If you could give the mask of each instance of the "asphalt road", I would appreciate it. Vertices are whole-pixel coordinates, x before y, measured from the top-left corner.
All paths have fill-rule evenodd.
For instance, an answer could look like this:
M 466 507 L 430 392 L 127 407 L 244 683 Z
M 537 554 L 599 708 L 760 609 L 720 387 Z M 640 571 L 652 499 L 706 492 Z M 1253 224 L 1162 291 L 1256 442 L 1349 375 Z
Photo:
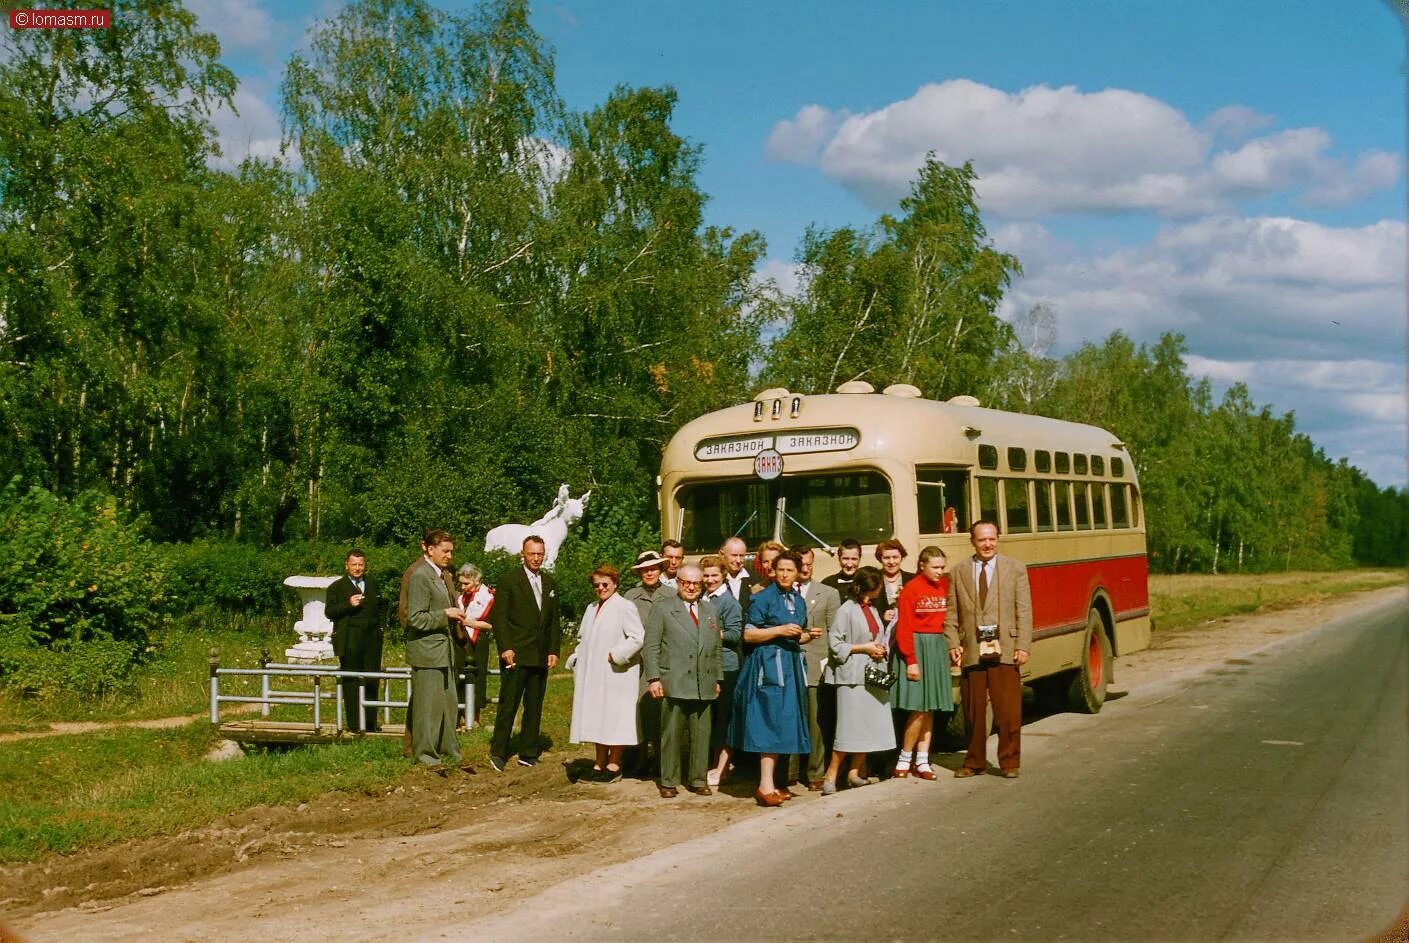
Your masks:
M 822 799 L 808 797 L 700 840 L 665 849 L 557 888 L 487 921 L 455 926 L 444 939 L 596 938 L 614 936 L 671 940 L 839 939 L 1220 940 L 1363 940 L 1388 926 L 1409 900 L 1409 660 L 1406 605 L 1402 599 L 1202 672 L 1172 679 L 1107 704 L 1099 716 L 1054 714 L 1024 727 L 1023 777 L 892 781 Z M 940 761 L 953 769 L 960 757 L 945 754 Z

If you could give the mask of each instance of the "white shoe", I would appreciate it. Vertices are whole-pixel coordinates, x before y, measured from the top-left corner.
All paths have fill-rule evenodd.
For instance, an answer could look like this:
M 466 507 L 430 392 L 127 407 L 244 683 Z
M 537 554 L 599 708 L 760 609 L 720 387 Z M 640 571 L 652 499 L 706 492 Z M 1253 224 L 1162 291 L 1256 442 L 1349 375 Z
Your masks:
M 718 787 L 720 784 L 720 775 L 718 771 L 714 769 L 707 770 L 707 785 L 711 787 Z

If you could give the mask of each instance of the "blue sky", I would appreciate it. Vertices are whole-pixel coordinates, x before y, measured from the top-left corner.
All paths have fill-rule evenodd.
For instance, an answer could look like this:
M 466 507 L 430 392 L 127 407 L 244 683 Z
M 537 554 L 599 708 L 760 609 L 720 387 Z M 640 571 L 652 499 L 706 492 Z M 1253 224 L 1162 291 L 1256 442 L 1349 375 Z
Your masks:
M 1405 303 L 1405 32 L 1393 5 L 1383 0 L 992 2 L 661 2 L 657 0 L 569 0 L 534 5 L 534 23 L 556 51 L 558 90 L 575 109 L 593 108 L 617 85 L 672 85 L 680 92 L 675 129 L 703 148 L 702 176 L 710 222 L 764 233 L 770 250 L 761 275 L 793 288 L 792 258 L 806 226 L 868 225 L 894 206 L 926 151 L 975 164 L 985 219 L 995 243 L 1019 256 L 1026 268 L 1000 313 L 1011 318 L 1042 302 L 1057 313 L 1056 355 L 1120 329 L 1143 343 L 1174 329 L 1187 335 L 1191 373 L 1210 376 L 1219 392 L 1233 381 L 1247 382 L 1255 401 L 1297 413 L 1298 426 L 1334 457 L 1347 457 L 1384 485 L 1406 483 Z M 314 21 L 337 10 L 335 2 L 192 1 L 242 80 L 240 111 L 217 120 L 229 157 L 272 152 L 278 139 L 276 87 L 285 61 Z

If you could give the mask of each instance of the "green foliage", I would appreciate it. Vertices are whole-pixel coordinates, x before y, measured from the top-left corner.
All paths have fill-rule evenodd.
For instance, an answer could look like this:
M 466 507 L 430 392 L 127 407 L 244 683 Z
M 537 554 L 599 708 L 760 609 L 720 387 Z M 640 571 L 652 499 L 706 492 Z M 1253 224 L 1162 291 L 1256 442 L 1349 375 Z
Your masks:
M 703 147 L 675 131 L 676 90 L 622 87 L 578 113 L 559 98 L 550 46 L 531 28 L 527 0 L 485 0 L 453 14 L 422 0 L 355 0 L 317 24 L 282 76 L 286 139 L 302 162 L 252 161 L 221 169 L 209 113 L 236 93 L 216 41 L 178 0 L 118 0 L 111 31 L 11 30 L 0 36 L 0 482 L 18 474 L 70 502 L 95 489 L 142 519 L 166 547 L 179 608 L 287 613 L 286 575 L 338 572 L 348 542 L 366 542 L 374 570 L 395 581 L 427 525 L 461 536 L 460 560 L 478 557 L 478 536 L 499 522 L 536 518 L 562 481 L 595 494 L 588 518 L 562 551 L 570 603 L 586 603 L 578 575 L 604 559 L 621 565 L 656 539 L 653 479 L 668 436 L 701 413 L 743 400 L 760 381 L 818 393 L 849 379 L 913 383 L 934 399 L 969 392 L 990 403 L 1105 425 L 1131 445 L 1143 486 L 1153 565 L 1175 572 L 1404 561 L 1409 554 L 1405 498 L 1328 461 L 1283 418 L 1234 391 L 1220 403 L 1186 373 L 1182 338 L 1138 348 L 1120 333 L 1058 361 L 1047 358 L 1039 309 L 1011 327 L 994 314 L 1019 262 L 991 246 L 976 200 L 974 168 L 927 159 L 897 211 L 865 229 L 810 230 L 798 249 L 803 289 L 791 300 L 755 280 L 766 247 L 757 234 L 704 224 Z M 115 650 L 86 676 L 110 685 L 126 655 Z M 767 324 L 783 327 L 771 346 L 760 341 Z
M 62 690 L 99 694 L 119 683 L 144 654 L 150 634 L 161 623 L 167 603 L 164 593 L 166 574 L 161 555 L 141 534 L 141 524 L 120 514 L 113 499 L 87 491 L 68 502 L 37 486 L 26 488 L 15 478 L 0 494 L 0 645 L 0 678 L 12 687 L 46 696 Z
M 1004 289 L 1021 268 L 1016 258 L 993 249 L 978 211 L 972 166 L 949 167 L 929 155 L 901 208 L 900 217 L 883 216 L 872 234 L 845 228 L 828 233 L 810 229 L 801 248 L 802 294 L 788 307 L 789 325 L 772 347 L 764 377 L 796 391 L 822 393 L 850 379 L 865 379 L 878 388 L 894 383 L 910 383 L 939 400 L 964 392 L 986 397 L 994 380 L 991 363 L 1012 344 L 1012 329 L 994 315 Z

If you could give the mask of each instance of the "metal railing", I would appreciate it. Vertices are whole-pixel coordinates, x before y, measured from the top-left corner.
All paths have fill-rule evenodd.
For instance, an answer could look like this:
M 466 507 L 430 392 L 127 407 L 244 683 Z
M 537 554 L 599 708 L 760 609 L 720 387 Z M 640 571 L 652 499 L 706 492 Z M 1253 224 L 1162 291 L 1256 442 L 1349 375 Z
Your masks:
M 367 699 L 365 687 L 360 683 L 355 686 L 358 716 L 365 717 L 366 708 L 380 709 L 384 723 L 390 723 L 392 710 L 409 708 L 412 669 L 407 666 L 374 671 L 349 671 L 329 666 L 264 662 L 258 668 L 221 668 L 217 649 L 211 649 L 209 661 L 210 722 L 216 725 L 221 723 L 220 712 L 222 704 L 259 704 L 261 716 L 268 717 L 273 706 L 298 705 L 311 706 L 314 734 L 322 734 L 325 699 L 333 701 L 334 729 L 338 734 L 346 730 L 344 703 L 340 693 L 343 680 L 382 681 L 383 697 Z M 457 677 L 457 707 L 470 717 L 474 715 L 473 676 L 461 672 Z M 221 692 L 221 680 L 257 676 L 260 680 L 260 692 L 257 696 Z M 295 679 L 312 680 L 312 688 L 288 688 L 276 686 Z M 392 696 L 394 686 L 400 687 L 406 696 L 398 698 Z

